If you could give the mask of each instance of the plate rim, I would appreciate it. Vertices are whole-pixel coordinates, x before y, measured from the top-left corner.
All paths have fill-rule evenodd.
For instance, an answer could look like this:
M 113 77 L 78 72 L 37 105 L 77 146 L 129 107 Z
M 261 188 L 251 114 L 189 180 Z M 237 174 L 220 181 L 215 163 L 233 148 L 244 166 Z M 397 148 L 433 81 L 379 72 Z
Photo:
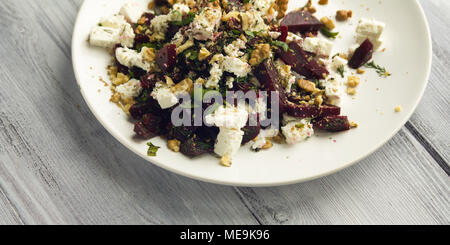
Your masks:
M 430 27 L 423 8 L 418 0 L 414 0 L 414 2 L 420 11 L 422 20 L 426 28 L 426 39 L 428 43 L 427 54 L 428 57 L 425 81 L 420 89 L 420 95 L 405 118 L 393 132 L 389 137 L 382 141 L 365 154 L 356 159 L 336 168 L 331 169 L 320 174 L 310 177 L 284 181 L 262 182 L 253 183 L 219 180 L 200 176 L 168 166 L 160 161 L 150 159 L 139 152 L 125 141 L 122 137 L 114 132 L 96 111 L 88 100 L 80 84 L 80 79 L 77 70 L 77 56 L 75 51 L 76 47 L 75 40 L 76 31 L 80 22 L 80 16 L 86 6 L 86 2 L 90 0 L 83 0 L 83 2 L 77 13 L 74 26 L 72 31 L 71 52 L 72 67 L 77 84 L 84 101 L 87 105 L 90 111 L 94 116 L 107 131 L 111 135 L 124 146 L 132 152 L 148 162 L 163 169 L 185 177 L 209 183 L 228 186 L 251 187 L 269 187 L 291 185 L 310 181 L 334 174 L 358 163 L 371 155 L 391 140 L 410 119 L 416 110 L 423 97 L 429 82 L 432 64 L 432 41 Z

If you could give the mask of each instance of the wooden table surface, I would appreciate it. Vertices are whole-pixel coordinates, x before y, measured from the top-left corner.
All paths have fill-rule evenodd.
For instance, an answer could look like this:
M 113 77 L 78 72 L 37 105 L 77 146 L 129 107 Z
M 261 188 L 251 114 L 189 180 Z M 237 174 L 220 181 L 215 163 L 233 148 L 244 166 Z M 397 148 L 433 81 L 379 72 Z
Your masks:
M 394 138 L 379 150 L 358 164 L 336 174 L 303 184 L 269 188 L 243 188 L 222 186 L 200 182 L 173 174 L 150 164 L 128 150 L 112 137 L 93 116 L 84 102 L 76 84 L 71 63 L 71 36 L 76 13 L 83 0 L 0 0 L 0 7 L 0 113 L 0 224 L 446 224 L 450 224 L 450 81 L 450 0 L 420 0 L 430 24 L 433 40 L 433 65 L 429 85 L 419 107 L 411 119 Z

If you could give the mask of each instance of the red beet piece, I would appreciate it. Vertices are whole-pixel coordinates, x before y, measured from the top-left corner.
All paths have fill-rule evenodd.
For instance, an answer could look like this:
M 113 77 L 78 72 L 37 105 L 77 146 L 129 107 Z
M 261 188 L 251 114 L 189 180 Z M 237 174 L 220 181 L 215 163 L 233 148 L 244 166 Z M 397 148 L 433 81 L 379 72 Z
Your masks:
M 325 130 L 331 132 L 336 132 L 345 131 L 350 129 L 350 124 L 347 116 L 327 116 L 329 117 L 325 117 L 318 121 L 314 123 L 314 126 L 319 129 Z
M 297 10 L 299 11 L 294 11 L 289 13 L 285 16 L 281 22 L 280 26 L 287 26 L 289 31 L 292 32 L 299 32 L 303 34 L 307 33 L 308 32 L 316 32 L 320 30 L 323 26 L 323 23 L 322 23 L 310 13 L 307 11 Z
M 287 114 L 293 117 L 300 118 L 314 118 L 320 115 L 320 110 L 317 106 L 309 105 L 299 105 L 288 101 L 286 109 Z
M 372 59 L 373 51 L 373 45 L 369 39 L 366 39 L 354 53 L 349 62 L 349 66 L 354 69 L 358 69 Z
M 281 34 L 279 38 L 278 39 L 279 41 L 286 42 L 288 34 L 288 27 L 286 26 L 280 26 L 279 28 L 279 32 L 281 32 Z
M 320 117 L 335 116 L 341 115 L 340 114 L 341 112 L 341 108 L 337 106 L 329 105 L 322 105 L 320 108 Z
M 165 46 L 160 50 L 158 52 L 156 55 L 156 62 L 163 72 L 168 73 L 172 72 L 173 69 L 176 63 L 176 45 L 174 44 L 170 44 Z
M 154 137 L 155 135 L 150 132 L 143 124 L 142 122 L 136 122 L 134 126 L 134 132 L 140 137 L 145 138 L 143 139 L 148 139 Z
M 245 132 L 244 133 L 242 141 L 242 145 L 243 145 L 249 142 L 254 139 L 259 135 L 261 128 L 259 120 L 254 121 L 256 120 L 252 117 L 249 117 L 248 121 L 245 127 L 241 129 Z M 251 125 L 257 125 L 255 126 L 250 126 L 250 120 L 252 123 Z
M 162 131 L 162 119 L 159 117 L 152 114 L 145 114 L 142 118 L 142 123 L 149 132 L 155 135 L 161 135 Z
M 289 50 L 285 51 L 283 50 L 279 50 L 281 59 L 287 64 L 291 66 L 293 70 L 309 79 L 322 79 L 326 77 L 329 73 L 326 68 L 322 66 L 314 59 L 312 54 L 302 49 L 299 43 L 295 42 L 291 42 L 289 45 Z
M 267 59 L 256 67 L 254 73 L 265 90 L 270 92 L 273 91 L 278 92 L 280 108 L 284 108 L 286 104 L 287 100 L 286 94 L 281 84 L 279 74 L 272 60 L 271 59 Z

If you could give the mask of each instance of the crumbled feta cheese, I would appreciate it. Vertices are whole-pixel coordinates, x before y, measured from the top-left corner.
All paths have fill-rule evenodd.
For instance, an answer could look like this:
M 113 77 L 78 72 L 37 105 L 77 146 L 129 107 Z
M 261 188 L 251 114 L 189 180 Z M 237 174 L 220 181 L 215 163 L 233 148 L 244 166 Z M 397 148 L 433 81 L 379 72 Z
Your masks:
M 265 24 L 264 20 L 259 12 L 252 10 L 249 11 L 240 13 L 242 21 L 242 29 L 245 31 L 249 31 L 253 32 L 267 30 L 270 28 Z
M 311 137 L 314 133 L 313 126 L 308 119 L 301 119 L 303 120 L 299 120 L 291 121 L 281 128 L 282 132 L 285 137 L 288 144 L 295 144 L 305 140 Z
M 333 48 L 333 43 L 325 39 L 319 38 L 313 37 L 315 38 L 308 37 L 304 39 L 303 45 L 303 49 L 309 52 L 315 53 L 319 55 L 326 56 L 330 56 L 332 52 Z
M 109 17 L 103 18 L 99 22 L 101 26 L 106 27 L 122 29 L 123 26 L 127 23 L 123 15 L 114 15 Z
M 191 30 L 194 38 L 198 40 L 204 41 L 212 38 L 214 33 L 217 29 L 221 21 L 222 13 L 220 9 L 207 7 L 201 13 L 195 17 L 194 21 L 191 24 Z
M 223 73 L 223 71 L 219 63 L 213 63 L 210 72 L 210 76 L 207 81 L 205 85 L 206 88 L 217 88 L 222 77 Z
M 286 92 L 290 92 L 292 86 L 296 81 L 296 77 L 291 70 L 291 66 L 285 64 L 281 59 L 277 59 L 275 62 L 275 65 L 279 73 L 281 80 L 282 85 L 284 88 Z
M 145 9 L 144 9 L 140 3 L 133 1 L 129 1 L 122 6 L 119 13 L 125 17 L 130 23 L 137 23 L 140 18 L 143 14 Z
M 225 156 L 225 155 L 231 158 L 236 154 L 241 146 L 242 141 L 244 133 L 242 130 L 238 129 L 230 129 L 222 127 L 221 127 L 215 143 L 214 150 L 215 153 L 220 156 Z
M 160 15 L 155 17 L 151 20 L 151 24 L 150 27 L 152 31 L 153 35 L 151 36 L 156 37 L 158 37 L 155 39 L 159 40 L 163 40 L 168 29 L 169 25 L 169 16 L 167 15 Z
M 248 118 L 248 113 L 246 109 L 242 107 L 238 107 L 230 106 L 224 107 L 222 106 L 215 110 L 214 113 L 205 116 L 205 122 L 209 124 L 214 125 L 218 127 L 223 127 L 231 129 L 240 129 L 246 125 Z
M 234 74 L 238 77 L 245 77 L 251 70 L 251 66 L 247 63 L 237 58 L 233 57 L 226 56 L 222 64 L 223 70 Z
M 239 50 L 244 49 L 246 48 L 246 44 L 243 40 L 239 39 L 237 39 L 228 45 L 224 47 L 224 49 L 225 53 L 231 57 L 239 57 L 245 54 L 243 52 Z
M 282 35 L 280 34 L 282 33 L 278 32 L 269 31 L 268 34 L 272 39 L 277 39 Z
M 96 26 L 92 29 L 89 40 L 90 44 L 90 45 L 107 48 L 113 48 L 115 44 L 119 42 L 120 33 L 120 29 L 107 27 L 100 26 Z
M 116 92 L 120 93 L 122 98 L 125 99 L 133 98 L 138 96 L 142 90 L 141 84 L 139 80 L 133 79 L 132 79 L 127 82 L 128 83 L 122 84 L 120 85 L 115 88 Z
M 153 91 L 152 90 L 151 96 L 156 100 L 157 100 L 161 108 L 164 109 L 170 108 L 178 103 L 178 99 L 168 86 L 160 82 L 155 85 L 155 87 Z
M 270 7 L 274 4 L 275 0 L 250 0 L 251 8 L 261 13 L 262 16 L 266 15 Z
M 344 66 L 344 67 L 348 64 L 348 60 L 345 59 L 339 56 L 335 56 L 332 61 L 332 69 L 335 71 L 337 71 L 338 68 Z
M 327 96 L 328 100 L 327 102 L 332 105 L 339 105 L 343 94 L 342 81 L 338 80 L 337 77 L 338 75 L 334 76 L 330 76 L 326 79 L 325 84 L 325 95 Z
M 183 15 L 188 14 L 190 11 L 190 9 L 188 5 L 180 3 L 177 3 L 172 6 L 172 9 L 178 11 Z
M 137 51 L 126 47 L 124 48 L 117 48 L 116 51 L 116 57 L 119 63 L 130 68 L 134 66 L 138 67 L 148 72 L 149 71 L 151 70 L 152 64 L 144 61 L 142 53 L 137 53 Z
M 303 40 L 303 38 L 291 32 L 288 32 L 288 35 L 286 39 L 286 43 L 289 43 L 293 41 L 299 41 Z
M 251 148 L 254 149 L 254 150 L 263 148 L 263 146 L 265 146 L 267 142 L 267 138 L 269 138 L 274 137 L 278 135 L 279 131 L 278 129 L 270 128 L 266 129 L 261 130 L 259 134 L 256 138 L 256 139 L 252 145 Z
M 119 39 L 122 46 L 130 48 L 133 47 L 134 43 L 135 35 L 134 31 L 132 27 L 128 22 L 124 27 L 123 31 L 121 34 Z
M 230 76 L 231 77 L 227 77 L 226 80 L 226 86 L 230 89 L 232 89 L 234 85 L 233 84 L 235 80 L 234 78 Z
M 385 26 L 385 24 L 381 22 L 377 21 L 373 19 L 369 20 L 369 19 L 362 18 L 359 22 L 356 30 L 357 36 L 357 42 L 360 44 L 366 40 L 367 38 L 371 41 L 374 46 L 374 50 L 379 50 L 377 49 L 381 46 L 382 42 L 381 36 L 384 30 Z

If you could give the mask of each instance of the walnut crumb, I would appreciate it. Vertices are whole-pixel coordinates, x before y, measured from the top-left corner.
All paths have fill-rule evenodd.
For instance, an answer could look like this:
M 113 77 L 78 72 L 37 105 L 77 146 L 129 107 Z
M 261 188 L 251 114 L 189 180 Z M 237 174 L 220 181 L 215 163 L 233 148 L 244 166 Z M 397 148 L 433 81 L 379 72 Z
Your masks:
M 350 10 L 338 10 L 336 13 L 336 20 L 341 21 L 346 21 L 353 16 L 353 12 Z
M 180 141 L 176 139 L 171 139 L 173 140 L 168 140 L 168 148 L 175 152 L 179 152 L 180 151 L 180 147 L 181 143 Z
M 271 48 L 269 44 L 258 44 L 251 54 L 250 61 L 249 59 L 249 64 L 252 66 L 256 66 L 260 64 L 261 62 L 267 58 L 270 58 L 272 55 Z
M 402 111 L 402 107 L 400 106 L 396 106 L 395 108 L 395 112 L 401 112 Z
M 273 145 L 271 141 L 267 139 L 266 138 L 266 142 L 262 147 L 262 149 L 271 149 L 269 148 L 273 147 Z
M 347 92 L 346 90 L 347 94 L 352 95 L 356 95 L 356 89 L 351 87 L 347 88 Z
M 228 155 L 225 155 L 221 158 L 220 163 L 221 165 L 227 167 L 231 167 L 232 163 L 231 160 Z
M 335 28 L 335 24 L 330 18 L 326 17 L 323 17 L 319 20 L 323 23 L 327 29 L 332 30 Z
M 357 128 L 359 126 L 358 123 L 352 121 L 351 123 L 350 121 L 350 127 L 353 128 Z
M 360 78 L 357 76 L 350 76 L 348 77 L 347 86 L 353 88 L 357 87 L 360 83 Z
M 319 5 L 327 5 L 328 4 L 328 0 L 319 0 L 318 4 L 319 2 Z
M 209 57 L 211 54 L 206 48 L 202 47 L 199 52 L 198 58 L 200 60 L 198 61 L 202 61 Z
M 365 72 L 366 71 L 360 68 L 358 68 L 357 71 L 358 74 L 364 74 Z

